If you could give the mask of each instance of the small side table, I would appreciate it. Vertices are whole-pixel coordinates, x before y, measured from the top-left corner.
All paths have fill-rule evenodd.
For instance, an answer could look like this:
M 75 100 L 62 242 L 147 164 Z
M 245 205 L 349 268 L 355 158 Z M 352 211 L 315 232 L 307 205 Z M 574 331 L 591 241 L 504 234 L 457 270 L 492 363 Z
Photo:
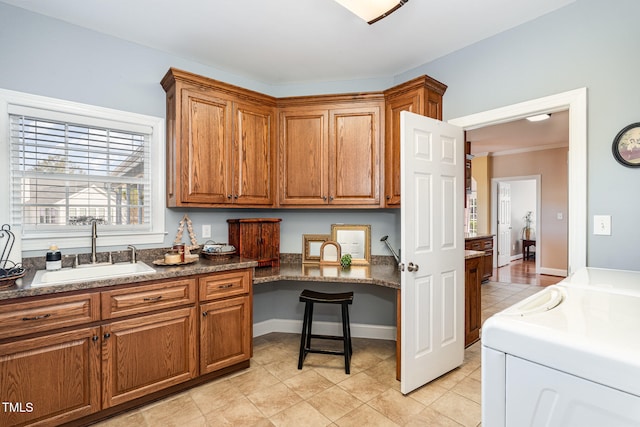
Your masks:
M 524 239 L 522 240 L 523 244 L 523 257 L 526 261 L 531 255 L 530 247 L 532 246 L 536 247 L 536 240 Z M 535 259 L 535 253 L 534 251 L 533 256 Z

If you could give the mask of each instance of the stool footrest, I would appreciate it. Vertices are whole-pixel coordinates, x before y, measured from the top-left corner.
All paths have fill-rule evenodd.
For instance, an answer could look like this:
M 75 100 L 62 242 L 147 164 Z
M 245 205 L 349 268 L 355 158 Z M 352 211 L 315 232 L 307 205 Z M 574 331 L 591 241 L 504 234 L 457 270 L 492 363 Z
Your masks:
M 308 336 L 310 337 L 308 338 L 317 339 L 336 340 L 342 341 L 345 339 L 341 336 L 337 336 L 321 335 L 317 335 L 313 334 Z
M 304 349 L 305 353 L 328 354 L 335 355 L 345 355 L 344 351 L 331 350 L 317 349 L 312 349 L 306 348 Z

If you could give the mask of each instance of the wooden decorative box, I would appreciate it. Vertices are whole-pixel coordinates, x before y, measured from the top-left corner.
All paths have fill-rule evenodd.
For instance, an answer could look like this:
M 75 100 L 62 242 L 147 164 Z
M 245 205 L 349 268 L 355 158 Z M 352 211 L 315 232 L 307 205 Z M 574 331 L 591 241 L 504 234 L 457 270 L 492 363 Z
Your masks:
M 276 267 L 280 265 L 280 218 L 244 218 L 242 219 L 228 219 L 228 244 L 232 245 L 236 248 L 237 252 L 240 257 L 256 259 L 260 268 L 265 266 Z

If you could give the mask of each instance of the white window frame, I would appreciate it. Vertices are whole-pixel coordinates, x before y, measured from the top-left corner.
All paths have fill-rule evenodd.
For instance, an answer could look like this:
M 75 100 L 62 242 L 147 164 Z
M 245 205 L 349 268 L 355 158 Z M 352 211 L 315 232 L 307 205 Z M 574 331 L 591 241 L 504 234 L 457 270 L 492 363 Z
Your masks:
M 162 118 L 123 111 L 14 91 L 0 89 L 0 151 L 0 194 L 5 194 L 0 199 L 0 224 L 11 224 L 11 202 L 12 198 L 10 180 L 10 137 L 9 110 L 10 106 L 21 106 L 48 110 L 67 114 L 148 126 L 152 129 L 149 142 L 151 162 L 150 168 L 151 182 L 151 198 L 150 231 L 99 231 L 98 245 L 103 246 L 119 246 L 131 244 L 138 245 L 163 243 L 166 233 L 165 229 L 164 182 L 164 122 Z M 43 233 L 35 235 L 22 236 L 22 251 L 43 250 L 53 243 L 62 248 L 77 248 L 90 246 L 90 229 L 85 233 L 70 233 L 65 237 Z

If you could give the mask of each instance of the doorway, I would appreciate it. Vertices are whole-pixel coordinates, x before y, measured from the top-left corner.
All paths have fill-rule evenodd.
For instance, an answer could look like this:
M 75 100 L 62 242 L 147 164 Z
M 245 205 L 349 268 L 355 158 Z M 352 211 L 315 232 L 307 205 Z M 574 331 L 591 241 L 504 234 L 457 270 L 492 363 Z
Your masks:
M 587 95 L 586 88 L 582 88 L 571 91 L 549 96 L 450 120 L 448 122 L 467 130 L 472 130 L 486 126 L 509 122 L 537 114 L 550 113 L 569 110 L 568 203 L 568 268 L 567 275 L 586 265 L 586 244 L 587 228 L 586 193 L 587 171 L 586 167 L 587 145 L 586 131 L 587 127 Z
M 542 226 L 540 213 L 542 208 L 541 195 L 541 175 L 498 178 L 492 178 L 492 200 L 498 200 L 493 206 L 491 214 L 492 234 L 501 235 L 501 221 L 500 216 L 501 206 L 504 202 L 500 202 L 500 188 L 506 186 L 509 190 L 508 213 L 510 217 L 508 223 L 507 229 L 502 231 L 508 235 L 502 238 L 498 237 L 497 242 L 497 251 L 498 255 L 496 268 L 504 267 L 510 263 L 521 259 L 525 266 L 533 273 L 541 273 L 540 265 L 541 255 L 543 250 L 542 237 L 537 231 Z M 535 243 L 535 252 L 528 257 L 533 263 L 528 262 L 525 258 L 525 239 Z M 525 218 L 530 213 L 530 230 L 528 236 L 524 236 Z

